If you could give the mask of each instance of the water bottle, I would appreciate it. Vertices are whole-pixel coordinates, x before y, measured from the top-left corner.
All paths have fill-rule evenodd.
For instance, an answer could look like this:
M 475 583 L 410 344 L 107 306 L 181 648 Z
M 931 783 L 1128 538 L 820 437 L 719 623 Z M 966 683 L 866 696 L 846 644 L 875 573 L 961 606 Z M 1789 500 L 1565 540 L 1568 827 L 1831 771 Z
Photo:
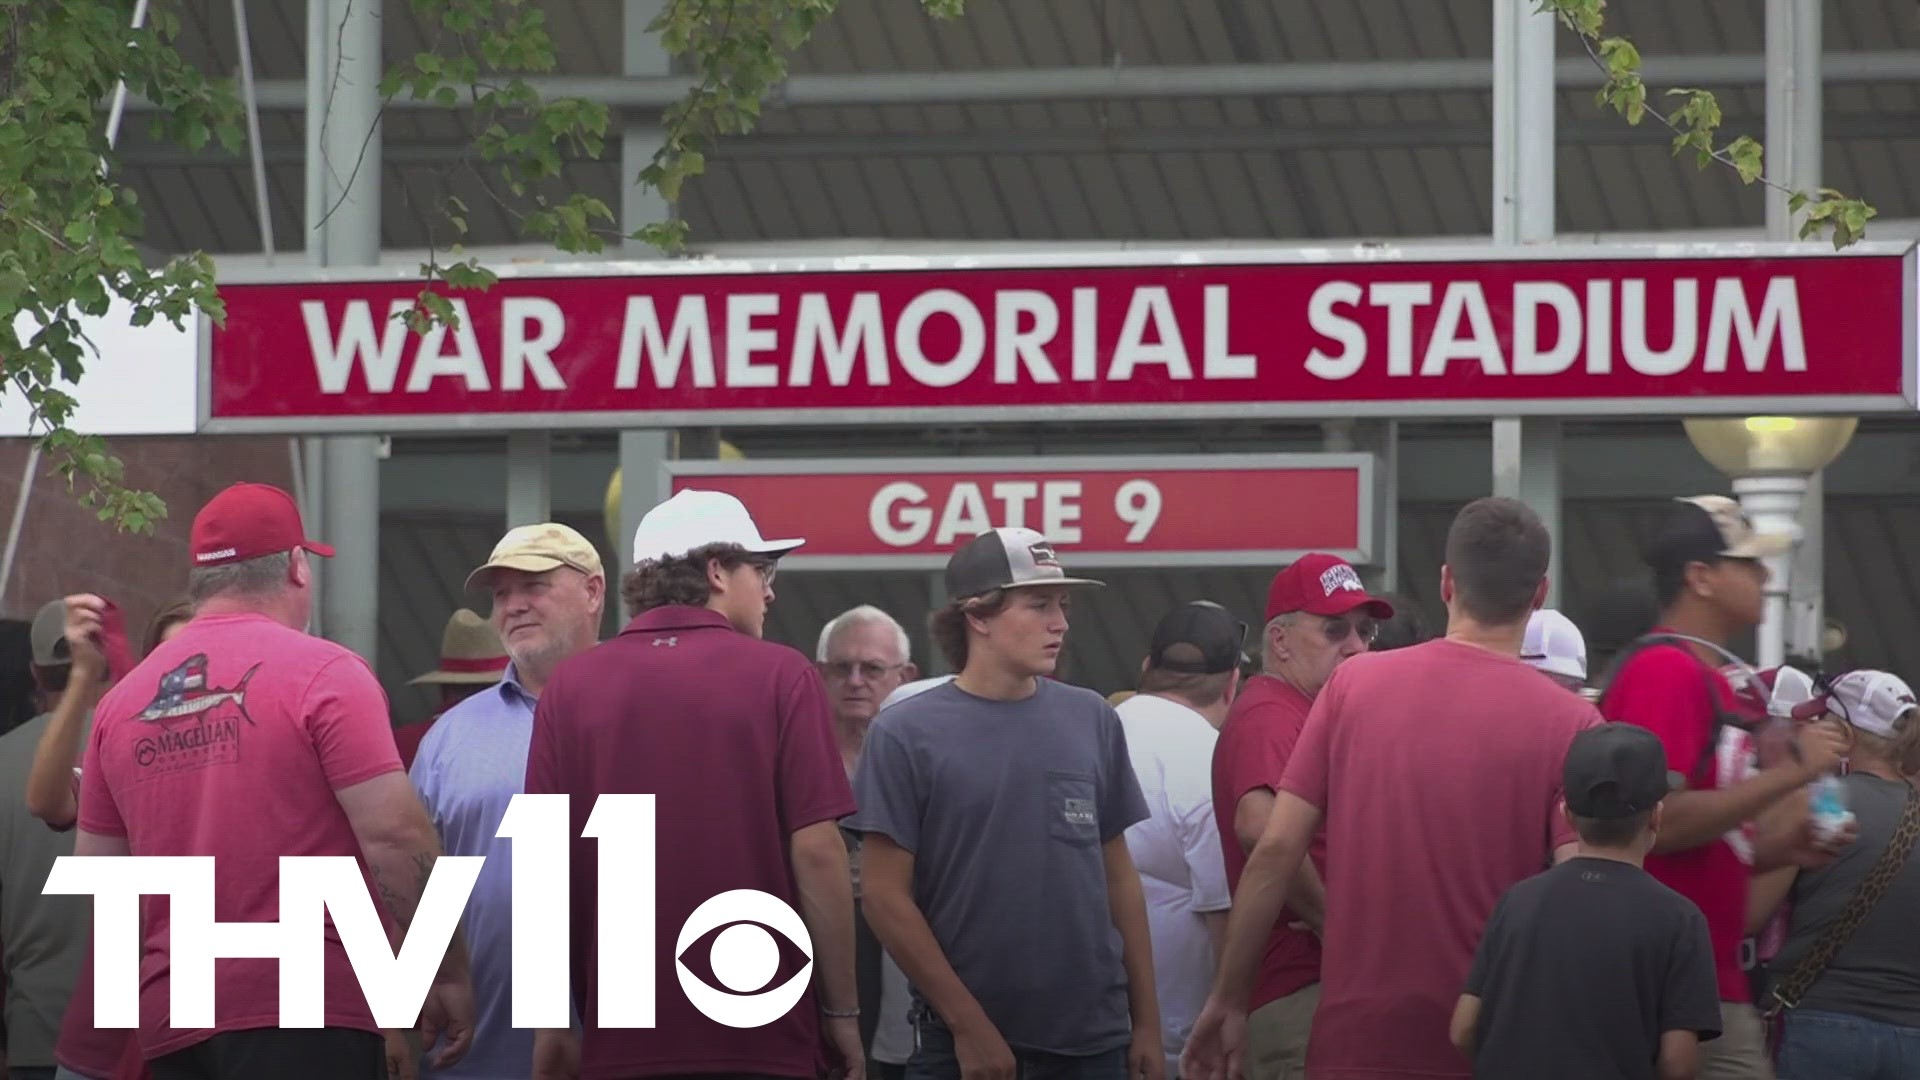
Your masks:
M 1829 841 L 1842 829 L 1854 821 L 1855 816 L 1848 808 L 1844 786 L 1838 776 L 1827 774 L 1812 784 L 1810 808 L 1816 837 L 1823 843 Z

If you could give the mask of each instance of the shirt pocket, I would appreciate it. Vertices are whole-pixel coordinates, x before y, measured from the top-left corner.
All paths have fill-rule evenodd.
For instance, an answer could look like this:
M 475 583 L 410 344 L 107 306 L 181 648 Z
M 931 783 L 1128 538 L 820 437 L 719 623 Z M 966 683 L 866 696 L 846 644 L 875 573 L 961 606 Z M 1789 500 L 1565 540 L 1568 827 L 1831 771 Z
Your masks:
M 1048 770 L 1046 776 L 1046 803 L 1049 834 L 1052 839 L 1077 846 L 1090 846 L 1096 844 L 1099 838 L 1096 778 L 1090 773 L 1055 770 Z

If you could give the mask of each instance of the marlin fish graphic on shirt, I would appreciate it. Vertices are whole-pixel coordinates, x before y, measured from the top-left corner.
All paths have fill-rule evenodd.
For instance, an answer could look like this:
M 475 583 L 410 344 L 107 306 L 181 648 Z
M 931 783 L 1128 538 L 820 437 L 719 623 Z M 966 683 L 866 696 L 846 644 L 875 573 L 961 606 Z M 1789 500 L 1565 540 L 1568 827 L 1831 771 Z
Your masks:
M 205 713 L 230 701 L 250 725 L 255 724 L 244 705 L 249 682 L 262 665 L 258 662 L 248 669 L 237 684 L 229 688 L 208 687 L 208 657 L 203 653 L 193 656 L 160 678 L 155 697 L 148 706 L 134 717 L 138 720 L 168 726 L 172 721 Z

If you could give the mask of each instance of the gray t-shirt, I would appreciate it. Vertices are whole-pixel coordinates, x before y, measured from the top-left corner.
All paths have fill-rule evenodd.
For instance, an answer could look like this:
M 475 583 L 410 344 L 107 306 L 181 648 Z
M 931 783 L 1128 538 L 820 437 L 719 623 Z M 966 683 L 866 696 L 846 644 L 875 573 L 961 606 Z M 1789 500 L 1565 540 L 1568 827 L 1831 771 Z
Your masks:
M 1920 851 L 1911 854 L 1891 887 L 1834 958 L 1800 1003 L 1799 1009 L 1846 1014 L 1904 1027 L 1920 1027 L 1920 932 L 1915 929 L 1915 913 L 1920 911 Z M 1858 773 L 1843 778 L 1849 807 L 1857 817 L 1860 836 L 1835 862 L 1817 871 L 1802 871 L 1792 889 L 1789 939 L 1770 966 L 1775 979 L 1785 979 L 1833 921 L 1838 918 L 1887 847 L 1903 811 L 1909 785 Z
M 0 870 L 0 934 L 7 983 L 5 1006 L 8 1064 L 13 1067 L 54 1066 L 53 1052 L 61 1021 L 89 943 L 90 898 L 82 896 L 46 896 L 41 893 L 56 857 L 74 854 L 74 831 L 56 832 L 30 814 L 25 805 L 26 784 L 36 750 L 51 717 L 43 714 L 0 737 Z
M 844 825 L 854 831 L 883 833 L 914 855 L 913 897 L 949 963 L 1010 1047 L 1078 1056 L 1104 1052 L 1129 1043 L 1131 1027 L 1121 938 L 1110 917 L 1102 845 L 1149 815 L 1116 712 L 1095 692 L 1042 678 L 1034 695 L 1012 702 L 979 699 L 950 682 L 880 712 L 868 733 L 856 779 L 858 810 Z

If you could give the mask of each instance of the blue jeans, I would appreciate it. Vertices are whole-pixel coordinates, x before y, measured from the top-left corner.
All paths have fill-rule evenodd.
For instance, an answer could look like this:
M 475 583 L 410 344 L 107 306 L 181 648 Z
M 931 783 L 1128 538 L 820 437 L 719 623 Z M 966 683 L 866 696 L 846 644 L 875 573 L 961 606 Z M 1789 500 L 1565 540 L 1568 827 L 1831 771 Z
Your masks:
M 1128 1080 L 1128 1047 L 1122 1046 L 1110 1051 L 1081 1057 L 1015 1049 L 1016 1080 Z M 906 1080 L 960 1080 L 961 1071 L 951 1030 L 936 1020 L 923 1020 L 916 1025 L 917 1045 L 906 1066 Z
M 1903 1080 L 1920 1076 L 1920 1028 L 1902 1027 L 1838 1013 L 1798 1010 L 1788 1015 L 1779 1057 L 1778 1070 L 1779 1080 Z

